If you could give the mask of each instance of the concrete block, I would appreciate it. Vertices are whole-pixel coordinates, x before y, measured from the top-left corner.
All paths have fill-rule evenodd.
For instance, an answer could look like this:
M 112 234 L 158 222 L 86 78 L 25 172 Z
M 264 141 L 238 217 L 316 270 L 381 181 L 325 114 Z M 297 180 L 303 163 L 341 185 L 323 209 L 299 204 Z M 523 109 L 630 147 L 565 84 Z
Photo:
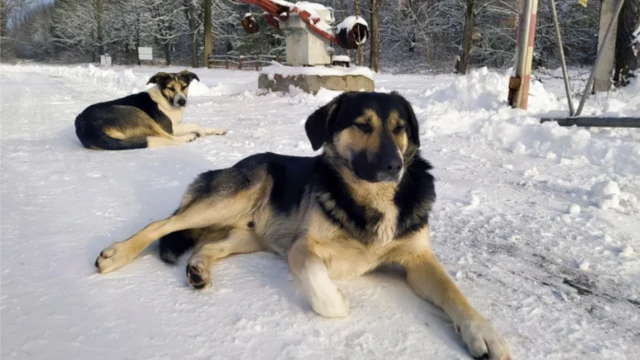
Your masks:
M 260 74 L 258 81 L 259 88 L 266 89 L 277 92 L 289 92 L 290 85 L 301 89 L 306 92 L 315 94 L 322 88 L 337 91 L 375 91 L 375 86 L 374 82 L 371 78 L 361 75 L 332 75 L 326 76 L 302 74 L 298 75 L 264 74 Z

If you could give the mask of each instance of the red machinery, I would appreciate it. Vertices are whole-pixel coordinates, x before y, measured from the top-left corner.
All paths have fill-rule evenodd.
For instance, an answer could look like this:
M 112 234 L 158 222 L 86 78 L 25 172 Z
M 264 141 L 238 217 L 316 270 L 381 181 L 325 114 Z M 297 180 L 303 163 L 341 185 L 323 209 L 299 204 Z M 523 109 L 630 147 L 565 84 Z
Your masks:
M 299 7 L 295 4 L 284 1 L 276 0 L 237 0 L 242 3 L 257 5 L 266 11 L 263 15 L 266 22 L 275 28 L 279 28 L 279 21 L 286 21 L 292 13 L 298 14 L 299 16 L 308 26 L 314 33 L 330 42 L 346 49 L 354 49 L 365 43 L 368 37 L 368 27 L 365 21 L 361 18 L 351 21 L 347 24 L 338 26 L 338 32 L 334 33 L 322 20 L 305 9 Z M 242 21 L 243 27 L 250 35 L 258 31 L 258 26 L 256 20 L 251 16 L 246 16 Z M 317 26 L 322 24 L 327 26 Z

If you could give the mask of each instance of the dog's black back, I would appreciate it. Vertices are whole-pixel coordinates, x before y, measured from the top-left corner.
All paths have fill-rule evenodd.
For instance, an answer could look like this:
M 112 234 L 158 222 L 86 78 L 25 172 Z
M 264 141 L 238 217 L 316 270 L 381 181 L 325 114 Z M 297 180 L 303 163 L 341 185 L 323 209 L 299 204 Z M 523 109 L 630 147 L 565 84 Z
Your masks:
M 83 145 L 88 148 L 96 148 L 114 150 L 144 148 L 148 146 L 145 137 L 135 137 L 128 139 L 117 139 L 105 135 L 105 128 L 130 129 L 141 124 L 137 121 L 144 113 L 150 119 L 154 121 L 165 131 L 170 134 L 172 133 L 172 124 L 170 119 L 159 109 L 158 105 L 146 91 L 114 100 L 91 105 L 75 118 L 76 134 Z

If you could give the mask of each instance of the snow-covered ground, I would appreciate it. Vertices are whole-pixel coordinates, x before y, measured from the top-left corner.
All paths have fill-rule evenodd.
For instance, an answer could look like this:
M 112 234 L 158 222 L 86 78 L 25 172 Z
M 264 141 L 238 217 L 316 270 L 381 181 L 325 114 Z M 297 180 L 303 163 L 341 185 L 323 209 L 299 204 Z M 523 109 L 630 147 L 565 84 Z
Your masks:
M 82 148 L 74 135 L 73 120 L 87 105 L 144 89 L 147 78 L 158 69 L 30 66 L 0 67 L 1 131 L 1 359 L 467 359 L 466 350 L 441 312 L 413 295 L 397 269 L 385 269 L 341 285 L 353 308 L 349 318 L 329 321 L 314 314 L 293 285 L 285 262 L 268 253 L 234 256 L 220 261 L 214 268 L 212 286 L 198 293 L 186 284 L 184 263 L 172 268 L 159 260 L 155 246 L 125 269 L 101 277 L 92 265 L 100 250 L 114 241 L 124 239 L 151 221 L 171 214 L 189 181 L 204 170 L 228 166 L 254 152 L 270 151 L 302 155 L 313 155 L 302 128 L 307 115 L 336 95 L 326 90 L 315 96 L 293 91 L 290 95 L 259 93 L 256 72 L 195 70 L 203 82 L 193 84 L 185 121 L 230 129 L 228 136 L 201 138 L 185 146 L 116 152 L 92 151 Z M 438 200 L 432 215 L 433 249 L 471 302 L 503 332 L 518 359 L 639 359 L 640 352 L 640 129 L 580 129 L 538 124 L 538 116 L 563 113 L 567 107 L 557 70 L 540 75 L 543 84 L 533 83 L 529 113 L 506 107 L 507 73 L 480 69 L 467 76 L 376 75 L 377 91 L 397 90 L 413 102 L 422 127 L 422 152 L 435 166 Z M 626 89 L 589 100 L 586 114 L 640 115 L 640 81 Z M 575 89 L 580 89 L 587 74 L 574 70 Z

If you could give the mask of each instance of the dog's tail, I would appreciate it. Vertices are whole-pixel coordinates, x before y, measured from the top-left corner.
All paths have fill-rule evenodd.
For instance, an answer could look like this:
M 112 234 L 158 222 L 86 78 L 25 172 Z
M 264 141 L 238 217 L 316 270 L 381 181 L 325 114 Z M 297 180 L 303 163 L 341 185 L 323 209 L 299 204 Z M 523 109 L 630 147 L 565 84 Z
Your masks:
M 160 239 L 160 256 L 163 261 L 168 264 L 176 264 L 180 256 L 195 245 L 195 238 L 192 230 L 182 230 L 166 235 Z

